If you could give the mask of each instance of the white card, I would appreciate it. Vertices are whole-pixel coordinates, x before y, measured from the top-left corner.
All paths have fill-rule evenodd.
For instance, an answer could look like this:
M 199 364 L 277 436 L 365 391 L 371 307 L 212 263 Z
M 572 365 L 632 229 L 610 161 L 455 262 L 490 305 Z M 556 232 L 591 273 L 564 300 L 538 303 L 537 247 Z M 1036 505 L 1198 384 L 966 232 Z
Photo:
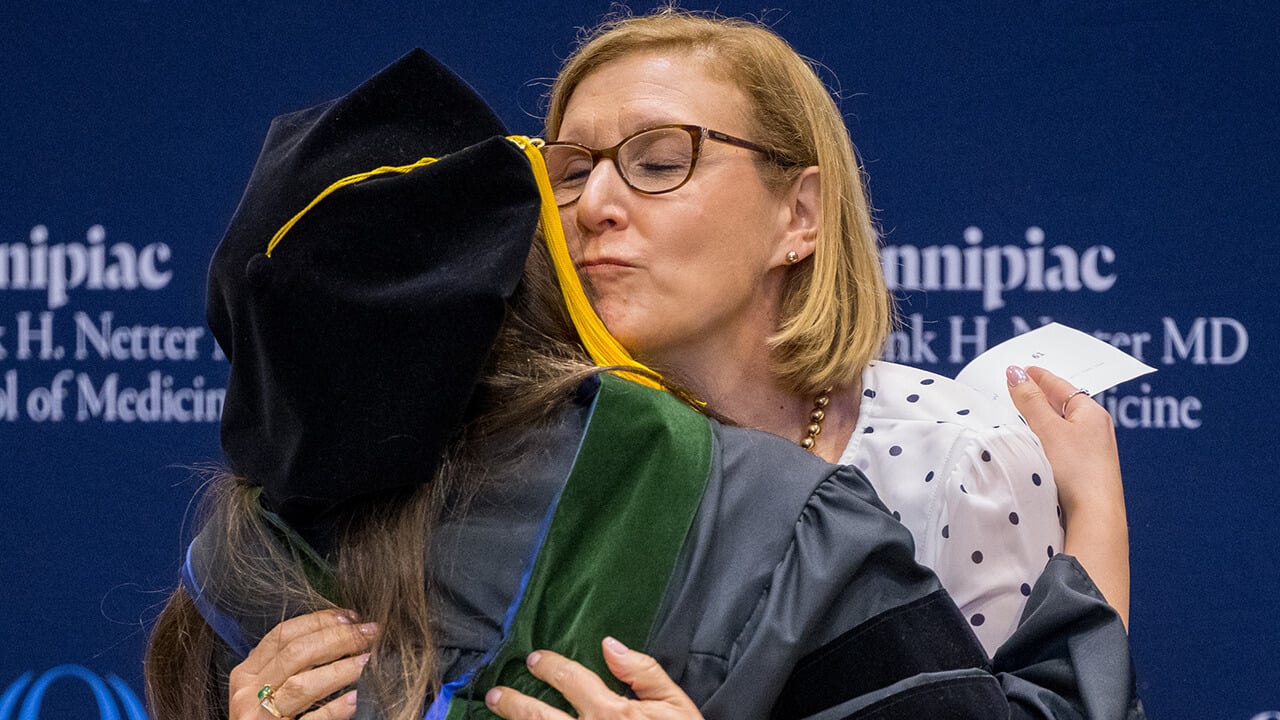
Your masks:
M 1051 323 L 1009 339 L 987 350 L 965 366 L 956 377 L 957 381 L 1011 404 L 1004 370 L 1011 365 L 1023 367 L 1034 365 L 1044 368 L 1094 396 L 1120 383 L 1156 371 L 1154 369 L 1121 350 L 1093 336 L 1057 323 Z

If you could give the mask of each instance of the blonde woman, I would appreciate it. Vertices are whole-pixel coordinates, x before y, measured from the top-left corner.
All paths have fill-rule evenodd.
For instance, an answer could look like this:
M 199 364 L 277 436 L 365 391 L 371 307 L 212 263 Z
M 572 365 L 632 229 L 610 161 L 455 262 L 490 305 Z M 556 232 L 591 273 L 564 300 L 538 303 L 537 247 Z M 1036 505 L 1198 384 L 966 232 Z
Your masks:
M 1035 580 L 1047 561 L 1060 551 L 1076 555 L 1123 618 L 1128 616 L 1127 532 L 1120 486 L 1055 476 L 1033 432 L 970 389 L 932 373 L 877 360 L 894 321 L 879 262 L 877 231 L 868 208 L 864 179 L 838 108 L 808 63 L 768 28 L 755 23 L 667 10 L 604 24 L 567 60 L 551 91 L 545 151 L 569 244 L 594 305 L 612 333 L 640 360 L 679 379 L 713 409 L 740 424 L 788 438 L 830 462 L 854 465 L 867 474 L 887 507 L 913 532 L 918 562 L 936 571 L 990 654 L 1013 632 Z

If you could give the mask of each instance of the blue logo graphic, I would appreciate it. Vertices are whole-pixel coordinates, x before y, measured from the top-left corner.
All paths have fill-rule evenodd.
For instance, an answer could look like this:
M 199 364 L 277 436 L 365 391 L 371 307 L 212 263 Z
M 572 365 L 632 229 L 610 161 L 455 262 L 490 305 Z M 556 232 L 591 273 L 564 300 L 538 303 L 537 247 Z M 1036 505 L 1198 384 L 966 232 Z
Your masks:
M 0 720 L 39 720 L 40 709 L 49 686 L 59 679 L 68 677 L 80 679 L 89 687 L 97 703 L 100 720 L 148 720 L 143 704 L 131 688 L 115 674 L 108 674 L 105 681 L 96 674 L 84 667 L 70 664 L 65 664 L 47 670 L 32 683 L 33 673 L 29 671 L 23 674 L 8 687 L 0 697 Z M 119 712 L 123 706 L 124 715 Z

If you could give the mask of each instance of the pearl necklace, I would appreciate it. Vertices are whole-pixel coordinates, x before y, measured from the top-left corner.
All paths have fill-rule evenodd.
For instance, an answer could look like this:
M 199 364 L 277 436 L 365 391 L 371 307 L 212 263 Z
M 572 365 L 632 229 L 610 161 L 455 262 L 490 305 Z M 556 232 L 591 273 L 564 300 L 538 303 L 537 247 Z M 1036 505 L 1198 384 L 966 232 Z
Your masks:
M 821 433 L 821 425 L 825 417 L 825 409 L 829 404 L 829 396 L 833 388 L 828 386 L 815 399 L 814 405 L 809 417 L 809 423 L 805 429 L 805 435 L 799 443 L 802 448 L 812 453 L 816 452 L 815 449 L 817 436 Z

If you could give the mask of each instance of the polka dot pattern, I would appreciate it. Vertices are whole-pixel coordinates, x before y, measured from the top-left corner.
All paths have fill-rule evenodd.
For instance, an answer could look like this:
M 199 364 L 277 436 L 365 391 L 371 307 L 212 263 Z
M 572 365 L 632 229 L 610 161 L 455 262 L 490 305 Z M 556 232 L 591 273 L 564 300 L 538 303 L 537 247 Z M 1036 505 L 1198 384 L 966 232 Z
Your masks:
M 906 526 L 916 540 L 917 559 L 934 570 L 985 647 L 992 653 L 1011 633 L 1044 565 L 1046 549 L 1061 547 L 1062 531 L 1054 510 L 1057 494 L 1040 445 L 1026 426 L 972 391 L 946 378 L 892 363 L 879 362 L 863 371 L 858 428 L 851 436 L 840 462 L 862 467 L 892 516 Z

